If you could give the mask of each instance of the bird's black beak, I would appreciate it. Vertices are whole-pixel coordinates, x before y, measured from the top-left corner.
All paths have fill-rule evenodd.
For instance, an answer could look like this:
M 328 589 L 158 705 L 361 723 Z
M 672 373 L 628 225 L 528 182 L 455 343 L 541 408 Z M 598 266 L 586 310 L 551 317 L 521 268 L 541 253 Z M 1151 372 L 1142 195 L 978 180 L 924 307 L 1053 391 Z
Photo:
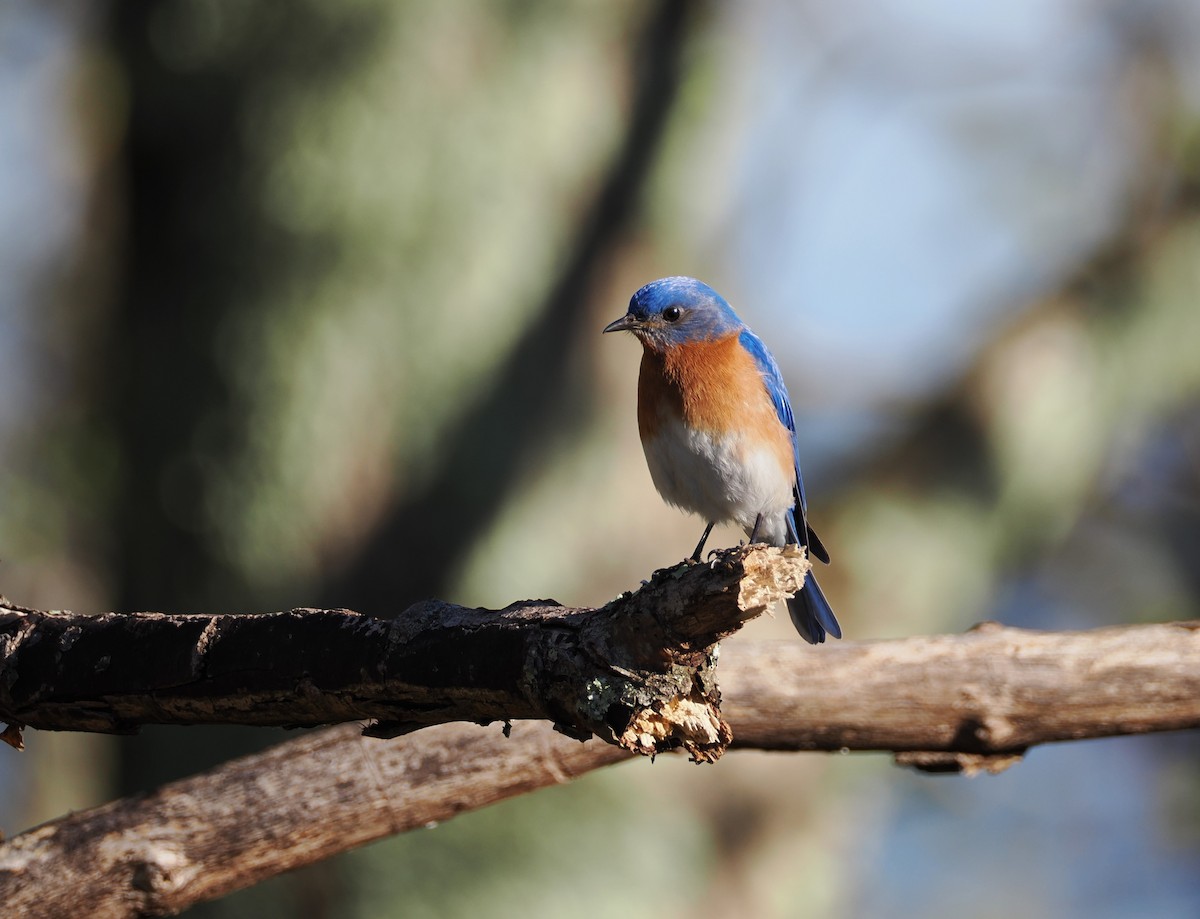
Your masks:
M 640 325 L 635 317 L 630 313 L 627 314 L 607 325 L 602 331 L 604 333 L 623 331 L 632 331 Z

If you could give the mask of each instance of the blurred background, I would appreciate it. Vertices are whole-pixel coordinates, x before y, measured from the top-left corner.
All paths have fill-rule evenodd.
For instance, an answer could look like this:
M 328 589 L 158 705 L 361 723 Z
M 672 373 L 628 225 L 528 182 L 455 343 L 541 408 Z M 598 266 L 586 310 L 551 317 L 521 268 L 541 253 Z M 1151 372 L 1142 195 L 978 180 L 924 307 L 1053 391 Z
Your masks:
M 660 503 L 645 470 L 634 419 L 637 343 L 599 334 L 641 284 L 667 274 L 694 274 L 718 288 L 775 351 L 791 390 L 814 523 L 835 558 L 821 579 L 850 639 L 962 630 L 983 618 L 1045 629 L 1196 617 L 1200 609 L 1200 7 L 1191 0 L 1019 0 L 983 7 L 943 0 L 550 3 L 272 0 L 6 0 L 0 8 L 0 590 L 17 603 L 44 608 L 235 612 L 330 604 L 388 616 L 429 595 L 494 608 L 528 596 L 594 606 L 690 552 L 702 523 Z M 201 917 L 688 916 L 1179 917 L 1200 915 L 1200 743 L 1194 733 L 1041 748 L 998 778 L 928 777 L 895 769 L 886 756 L 736 754 L 706 769 L 669 757 L 627 765 L 350 854 L 191 911 Z M 287 735 L 238 729 L 156 729 L 131 739 L 30 733 L 26 754 L 0 749 L 3 833 L 194 772 Z M 755 622 L 734 640 L 796 640 L 785 618 Z

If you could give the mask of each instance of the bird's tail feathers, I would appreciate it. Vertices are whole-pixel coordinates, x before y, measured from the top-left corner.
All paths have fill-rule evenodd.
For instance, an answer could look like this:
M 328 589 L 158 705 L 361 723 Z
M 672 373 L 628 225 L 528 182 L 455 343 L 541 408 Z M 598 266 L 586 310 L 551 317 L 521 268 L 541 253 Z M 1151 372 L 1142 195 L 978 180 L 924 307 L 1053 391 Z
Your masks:
M 791 621 L 800 635 L 811 644 L 822 643 L 828 634 L 839 640 L 842 636 L 841 628 L 829 604 L 814 577 L 809 572 L 802 588 L 795 596 L 786 600 Z
M 816 533 L 808 524 L 805 516 L 799 504 L 785 517 L 788 530 L 788 541 L 800 543 L 805 547 L 810 559 L 815 558 L 826 564 L 830 563 L 829 553 Z M 800 540 L 800 527 L 803 527 L 805 538 Z
M 807 540 L 807 548 L 810 558 L 815 558 L 826 564 L 830 564 L 830 557 L 828 551 L 814 530 L 805 521 Z

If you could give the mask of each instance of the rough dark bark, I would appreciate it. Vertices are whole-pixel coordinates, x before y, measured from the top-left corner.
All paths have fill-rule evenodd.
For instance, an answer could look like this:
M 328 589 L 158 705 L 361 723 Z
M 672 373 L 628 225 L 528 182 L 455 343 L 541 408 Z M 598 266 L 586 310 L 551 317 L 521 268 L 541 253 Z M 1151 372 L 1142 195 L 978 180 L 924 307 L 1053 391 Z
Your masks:
M 0 900 L 13 915 L 100 919 L 168 914 L 382 837 L 427 825 L 514 795 L 561 782 L 631 755 L 614 744 L 571 741 L 544 723 L 516 723 L 509 736 L 496 726 L 444 725 L 390 740 L 363 738 L 356 724 L 318 731 L 157 790 L 53 821 L 0 845 Z M 813 648 L 800 644 L 733 644 L 723 652 L 720 670 L 736 747 L 781 750 L 895 749 L 903 762 L 934 769 L 994 770 L 1012 763 L 1033 743 L 1200 726 L 1200 623 L 1177 623 L 1069 633 L 1036 633 L 989 624 L 966 634 Z
M 302 610 L 252 616 L 176 616 L 154 613 L 89 616 L 8 608 L 0 610 L 0 719 L 46 729 L 128 732 L 145 723 L 303 725 L 382 718 L 368 733 L 383 735 L 443 722 L 545 719 L 580 737 L 592 734 L 640 753 L 658 753 L 681 745 L 699 759 L 715 759 L 730 741 L 714 677 L 715 642 L 795 589 L 808 565 L 802 557 L 762 546 L 725 551 L 711 563 L 664 569 L 635 594 L 624 594 L 600 610 L 572 609 L 532 600 L 496 612 L 428 601 L 389 621 L 344 611 Z M 1036 743 L 1200 726 L 1200 626 L 1196 623 L 1146 625 L 1072 633 L 1037 633 L 987 623 L 966 634 L 870 643 L 839 642 L 815 650 L 796 643 L 759 649 L 751 666 L 734 646 L 720 669 L 733 720 L 753 746 L 794 750 L 874 749 L 895 751 L 902 760 L 931 768 L 993 767 Z
M 8 609 L 0 612 L 0 719 L 44 729 L 131 732 L 142 724 L 235 724 L 304 726 L 371 718 L 383 720 L 375 734 L 395 733 L 449 721 L 547 719 L 580 737 L 595 736 L 650 755 L 682 746 L 697 759 L 719 758 L 730 740 L 713 674 L 715 642 L 797 589 L 809 565 L 798 551 L 757 546 L 720 552 L 709 564 L 685 564 L 658 572 L 639 592 L 622 595 L 600 610 L 564 608 L 549 601 L 525 601 L 501 610 L 469 609 L 435 600 L 417 604 L 394 619 L 378 619 L 343 610 L 303 610 L 256 615 L 78 614 Z

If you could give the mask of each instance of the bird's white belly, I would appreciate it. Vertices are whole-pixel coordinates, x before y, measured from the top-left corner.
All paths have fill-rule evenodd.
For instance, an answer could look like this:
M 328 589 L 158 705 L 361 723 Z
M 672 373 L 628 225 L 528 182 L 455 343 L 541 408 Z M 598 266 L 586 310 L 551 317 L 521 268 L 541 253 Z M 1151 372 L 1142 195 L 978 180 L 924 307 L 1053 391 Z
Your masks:
M 642 443 L 654 486 L 667 502 L 699 515 L 707 521 L 737 523 L 749 532 L 759 514 L 764 516 L 757 535 L 761 540 L 780 545 L 784 543 L 787 532 L 783 514 L 793 506 L 793 472 L 781 467 L 778 453 L 768 445 L 753 443 L 738 433 L 721 436 L 690 430 L 679 420 L 671 420 L 661 425 L 655 437 Z

